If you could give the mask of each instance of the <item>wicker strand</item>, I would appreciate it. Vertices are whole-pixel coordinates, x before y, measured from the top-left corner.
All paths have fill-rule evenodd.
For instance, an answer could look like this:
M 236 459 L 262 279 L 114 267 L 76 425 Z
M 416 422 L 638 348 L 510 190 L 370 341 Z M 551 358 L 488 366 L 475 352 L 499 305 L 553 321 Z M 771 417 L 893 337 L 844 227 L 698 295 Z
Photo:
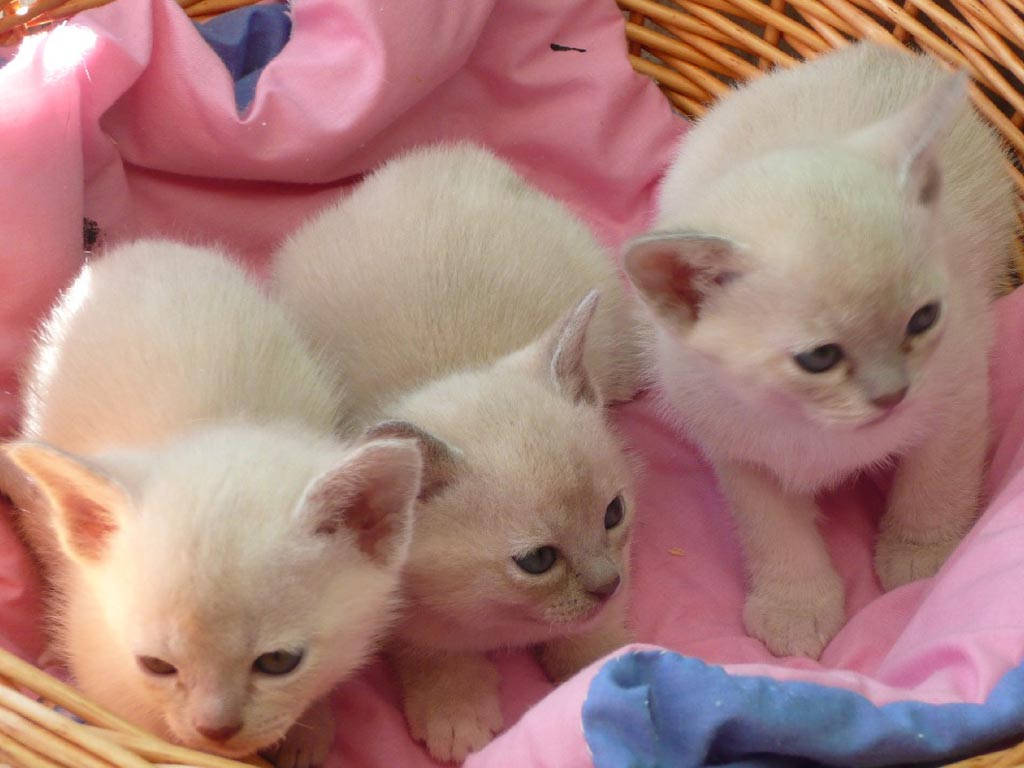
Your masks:
M 619 0 L 619 6 L 624 9 L 636 11 L 657 22 L 675 34 L 680 31 L 700 36 L 705 39 L 720 43 L 730 43 L 729 37 L 703 22 L 692 16 L 659 4 L 653 0 Z
M 786 34 L 797 40 L 803 45 L 814 50 L 826 50 L 830 47 L 821 36 L 796 22 L 772 7 L 756 0 L 730 0 L 729 4 L 743 10 L 748 18 L 765 25 L 770 25 L 779 32 Z M 696 0 L 703 6 L 714 8 L 710 0 Z M 764 42 L 769 45 L 774 45 L 774 41 L 765 38 Z
M 200 0 L 186 7 L 186 14 L 192 18 L 206 16 L 212 16 L 232 10 L 253 4 L 253 0 Z
M 647 28 L 627 21 L 626 28 L 627 39 L 633 44 L 642 44 L 650 48 L 672 56 L 677 59 L 701 67 L 706 70 L 728 77 L 736 76 L 735 70 L 730 71 L 711 57 L 680 41 L 659 34 Z
M 76 691 L 14 655 L 0 649 L 0 675 L 21 687 L 33 691 L 86 721 L 109 729 L 146 735 L 144 731 L 92 703 Z
M 770 45 L 777 45 L 781 37 L 781 32 L 778 27 L 768 22 L 765 28 L 762 36 L 766 43 Z M 786 0 L 770 0 L 770 6 L 771 10 L 776 13 L 781 15 L 784 10 Z M 758 57 L 758 68 L 765 72 L 770 66 L 771 62 L 763 57 Z
M 135 753 L 148 760 L 163 763 L 185 764 L 193 768 L 239 768 L 240 762 L 174 745 L 112 730 L 89 727 L 88 729 L 104 739 L 117 744 Z
M 68 768 L 68 766 L 57 763 L 33 751 L 5 733 L 0 730 L 0 758 L 9 760 L 19 768 Z
M 72 742 L 26 718 L 0 706 L 0 731 L 40 754 L 70 768 L 137 768 L 137 764 L 123 764 L 102 759 Z M 148 767 L 149 763 L 141 763 Z
M 111 765 L 121 768 L 150 768 L 150 764 L 124 748 L 103 739 L 74 721 L 50 709 L 7 686 L 0 686 L 0 726 L 10 735 L 20 739 L 30 747 L 40 752 L 39 746 L 47 747 L 46 756 L 67 762 L 65 755 L 73 757 L 83 750 L 102 758 L 91 763 L 81 760 L 77 763 L 73 761 L 69 765 L 84 768 L 106 768 Z M 26 727 L 22 721 L 30 722 L 32 727 Z M 46 735 L 45 740 L 38 735 L 40 731 Z
M 639 57 L 629 57 L 635 71 L 648 76 L 662 84 L 670 87 L 677 92 L 697 101 L 706 101 L 709 95 L 695 84 L 678 72 Z

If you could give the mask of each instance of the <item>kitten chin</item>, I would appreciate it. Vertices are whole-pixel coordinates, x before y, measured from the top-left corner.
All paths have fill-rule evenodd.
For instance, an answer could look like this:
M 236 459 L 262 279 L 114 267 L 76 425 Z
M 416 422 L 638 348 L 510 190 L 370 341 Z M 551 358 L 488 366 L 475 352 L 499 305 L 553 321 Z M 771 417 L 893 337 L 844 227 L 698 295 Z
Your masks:
M 341 394 L 285 317 L 239 269 L 218 253 L 166 242 L 146 241 L 121 248 L 91 263 L 55 307 L 42 333 L 30 374 L 25 435 L 0 449 L 0 478 L 21 511 L 19 521 L 51 584 L 51 636 L 84 693 L 128 720 L 188 746 L 237 757 L 281 741 L 320 754 L 334 736 L 330 721 L 317 716 L 318 732 L 294 723 L 319 707 L 317 700 L 365 661 L 394 620 L 401 568 L 407 555 L 423 460 L 416 440 L 393 438 L 341 441 L 332 436 Z
M 998 139 L 967 106 L 965 75 L 947 76 L 932 60 L 862 43 L 752 83 L 723 99 L 687 137 L 661 188 L 656 230 L 628 246 L 624 264 L 656 328 L 654 371 L 666 408 L 711 459 L 738 524 L 752 586 L 743 617 L 748 630 L 776 654 L 818 655 L 844 621 L 843 589 L 815 525 L 814 493 L 869 467 L 899 462 L 876 550 L 876 570 L 885 589 L 934 573 L 972 523 L 977 510 L 987 433 L 987 358 L 992 339 L 990 302 L 998 276 L 1010 261 L 1017 224 L 1013 193 Z

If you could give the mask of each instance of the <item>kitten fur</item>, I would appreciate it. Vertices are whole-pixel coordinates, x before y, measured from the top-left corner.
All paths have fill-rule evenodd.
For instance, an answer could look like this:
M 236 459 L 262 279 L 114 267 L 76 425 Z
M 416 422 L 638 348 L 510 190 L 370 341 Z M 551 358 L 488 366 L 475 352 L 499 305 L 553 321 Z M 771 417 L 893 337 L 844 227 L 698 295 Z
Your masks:
M 281 249 L 276 268 L 276 292 L 293 313 L 302 331 L 322 344 L 337 370 L 343 371 L 351 423 L 362 424 L 400 393 L 455 370 L 487 363 L 539 337 L 590 290 L 599 289 L 602 298 L 587 342 L 586 365 L 603 398 L 610 402 L 630 399 L 643 385 L 641 359 L 647 331 L 612 260 L 583 224 L 561 204 L 536 190 L 490 152 L 466 143 L 416 150 L 378 169 L 348 197 L 293 234 Z
M 407 554 L 422 461 L 415 441 L 388 439 L 345 444 L 332 437 L 342 392 L 310 352 L 285 314 L 220 253 L 168 242 L 140 240 L 85 266 L 44 324 L 28 374 L 23 440 L 3 446 L 5 487 L 21 508 L 22 527 L 50 580 L 53 641 L 85 693 L 117 714 L 155 733 L 196 748 L 238 757 L 275 744 L 281 766 L 319 765 L 333 739 L 333 723 L 317 699 L 366 659 L 394 617 L 401 565 Z M 303 654 L 294 672 L 272 676 L 254 669 L 256 658 L 279 650 Z M 145 672 L 136 657 L 156 657 L 177 668 L 173 675 Z
M 469 145 L 422 149 L 389 162 L 347 198 L 292 235 L 276 258 L 275 289 L 309 335 L 332 355 L 365 421 L 396 420 L 370 428 L 370 435 L 419 436 L 427 456 L 410 557 L 403 580 L 407 609 L 390 654 L 402 686 L 411 731 L 438 760 L 459 760 L 486 744 L 501 726 L 497 673 L 486 651 L 542 644 L 541 660 L 550 676 L 560 679 L 625 642 L 623 587 L 612 601 L 598 593 L 626 583 L 632 511 L 631 467 L 605 420 L 604 403 L 630 397 L 640 385 L 643 331 L 609 258 L 561 205 L 535 191 L 490 153 Z M 525 573 L 512 558 L 551 545 L 561 553 L 553 568 L 539 576 Z M 620 494 L 625 501 L 623 522 L 604 530 L 605 509 Z
M 845 620 L 842 584 L 816 527 L 815 492 L 835 485 L 853 473 L 897 457 L 899 465 L 876 547 L 875 567 L 886 590 L 934 573 L 970 527 L 978 508 L 987 434 L 987 363 L 992 340 L 991 300 L 999 276 L 1009 262 L 1016 230 L 1014 195 L 998 139 L 967 105 L 965 76 L 947 75 L 930 59 L 861 43 L 793 69 L 759 79 L 726 97 L 687 135 L 660 191 L 657 231 L 631 244 L 624 262 L 656 325 L 656 375 L 667 404 L 712 460 L 737 522 L 751 580 L 744 623 L 774 654 L 817 656 Z M 826 344 L 839 344 L 844 358 L 828 371 L 810 374 L 793 357 Z M 941 302 L 938 320 L 922 333 L 909 333 L 908 320 L 929 302 Z

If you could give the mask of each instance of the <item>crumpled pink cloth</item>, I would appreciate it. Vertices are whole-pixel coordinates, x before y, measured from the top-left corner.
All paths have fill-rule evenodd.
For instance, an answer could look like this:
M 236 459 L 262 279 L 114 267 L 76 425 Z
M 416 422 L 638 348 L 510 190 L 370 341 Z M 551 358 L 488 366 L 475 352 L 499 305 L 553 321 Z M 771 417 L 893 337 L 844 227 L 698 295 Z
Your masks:
M 611 0 L 421 0 L 411 4 L 362 0 L 296 0 L 292 38 L 260 77 L 253 104 L 238 116 L 229 75 L 173 0 L 119 0 L 42 36 L 28 38 L 15 59 L 0 70 L 0 198 L 8 204 L 0 225 L 0 428 L 10 434 L 17 422 L 17 377 L 37 321 L 81 263 L 82 216 L 98 221 L 106 243 L 152 234 L 221 243 L 258 268 L 287 233 L 367 171 L 402 149 L 443 139 L 471 139 L 490 146 L 546 191 L 568 202 L 610 247 L 646 228 L 654 190 L 684 126 L 652 83 L 632 72 L 625 55 L 622 15 Z M 807 680 L 859 690 L 873 700 L 979 701 L 1024 654 L 1024 454 L 1023 357 L 1024 293 L 1000 301 L 1001 351 L 994 365 L 994 440 L 988 510 L 940 575 L 882 596 L 871 568 L 871 544 L 887 478 L 865 478 L 825 498 L 826 537 L 847 584 L 850 621 L 819 661 L 774 659 L 741 629 L 743 578 L 737 543 L 711 472 L 693 446 L 662 423 L 646 398 L 619 409 L 616 422 L 646 464 L 638 505 L 633 612 L 639 640 L 726 665 L 730 672 Z M 473 768 L 592 766 L 579 715 L 595 666 L 555 689 L 526 652 L 501 656 L 506 732 L 467 763 Z M 395 688 L 380 663 L 340 687 L 333 698 L 339 725 L 329 768 L 414 768 L 433 764 L 407 734 Z M 42 647 L 37 580 L 6 519 L 0 519 L 0 644 L 34 660 Z M 552 52 L 551 42 L 587 50 Z

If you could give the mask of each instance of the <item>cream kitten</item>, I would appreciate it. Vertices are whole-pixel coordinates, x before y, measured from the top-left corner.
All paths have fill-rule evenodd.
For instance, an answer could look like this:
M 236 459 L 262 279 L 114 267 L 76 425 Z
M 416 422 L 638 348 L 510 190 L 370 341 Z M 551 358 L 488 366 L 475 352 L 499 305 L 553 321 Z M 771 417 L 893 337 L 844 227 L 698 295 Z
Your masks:
M 468 145 L 422 150 L 390 162 L 341 203 L 303 228 L 286 243 L 276 262 L 276 289 L 312 338 L 324 344 L 352 389 L 363 419 L 396 419 L 369 429 L 368 437 L 419 437 L 427 457 L 411 552 L 403 583 L 408 609 L 391 648 L 411 731 L 438 760 L 458 760 L 486 744 L 501 726 L 497 672 L 486 651 L 542 644 L 541 661 L 552 678 L 561 679 L 628 640 L 623 624 L 632 510 L 631 469 L 605 419 L 603 404 L 631 396 L 639 386 L 642 331 L 610 260 L 581 225 L 558 204 L 534 190 L 491 154 Z
M 655 233 L 636 240 L 626 254 L 626 270 L 644 298 L 657 329 L 656 371 L 667 401 L 713 462 L 739 527 L 750 577 L 744 624 L 776 654 L 818 655 L 845 620 L 843 587 L 819 535 L 814 494 L 871 465 L 901 459 L 876 547 L 875 567 L 886 590 L 934 573 L 965 534 L 977 513 L 987 434 L 987 356 L 992 340 L 990 303 L 998 273 L 1009 261 L 1015 232 L 1014 196 L 997 138 L 966 105 L 964 76 L 947 76 L 930 60 L 865 43 L 756 81 L 725 99 L 688 135 L 663 184 Z
M 393 617 L 401 566 L 406 557 L 422 462 L 416 441 L 387 438 L 346 445 L 329 436 L 335 422 L 340 392 L 309 352 L 284 314 L 220 254 L 167 242 L 143 241 L 120 249 L 85 267 L 45 324 L 29 374 L 24 440 L 4 446 L 4 486 L 22 509 L 23 529 L 51 578 L 54 640 L 84 692 L 125 719 L 192 747 L 238 757 L 275 744 L 279 766 L 308 766 L 322 762 L 334 736 L 326 706 L 314 704 L 367 657 Z

